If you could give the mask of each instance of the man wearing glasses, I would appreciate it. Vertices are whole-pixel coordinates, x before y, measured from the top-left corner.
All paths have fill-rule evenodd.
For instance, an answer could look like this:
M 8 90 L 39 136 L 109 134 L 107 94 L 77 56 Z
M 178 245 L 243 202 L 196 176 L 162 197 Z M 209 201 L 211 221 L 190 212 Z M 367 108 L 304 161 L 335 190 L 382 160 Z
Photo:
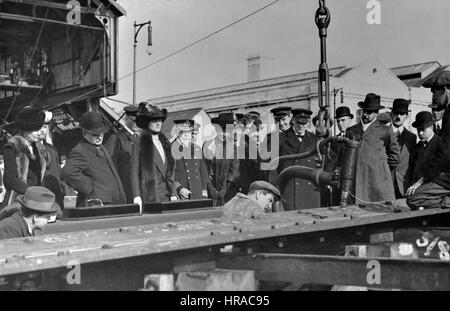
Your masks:
M 400 147 L 398 143 L 397 138 L 392 129 L 381 124 L 377 119 L 378 111 L 384 107 L 380 105 L 380 96 L 372 93 L 368 93 L 363 103 L 359 101 L 358 105 L 362 110 L 362 115 L 361 122 L 347 129 L 347 137 L 356 140 L 360 142 L 357 158 L 354 195 L 358 201 L 364 201 L 375 202 L 395 199 L 395 195 L 391 172 L 398 165 L 400 152 Z
M 102 144 L 105 132 L 109 129 L 108 123 L 99 112 L 89 111 L 84 114 L 79 120 L 79 124 L 82 130 L 82 138 L 78 145 L 74 147 L 70 153 L 62 172 L 62 177 L 63 181 L 73 188 L 78 191 L 77 207 L 92 206 L 90 205 L 125 204 L 126 199 L 121 180 L 108 151 Z

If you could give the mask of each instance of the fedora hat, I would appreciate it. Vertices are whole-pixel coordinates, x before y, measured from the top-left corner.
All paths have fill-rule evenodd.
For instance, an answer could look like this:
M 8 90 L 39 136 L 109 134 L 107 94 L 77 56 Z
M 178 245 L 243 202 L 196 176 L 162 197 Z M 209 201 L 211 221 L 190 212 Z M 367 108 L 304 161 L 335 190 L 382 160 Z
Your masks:
M 352 120 L 354 117 L 349 108 L 350 107 L 345 106 L 341 106 L 336 109 L 335 116 L 334 118 L 340 118 L 345 116 L 349 116 Z
M 108 131 L 110 127 L 108 122 L 103 116 L 101 113 L 94 111 L 89 111 L 85 113 L 84 113 L 79 120 L 79 125 L 82 129 L 95 134 L 100 134 L 104 133 Z
M 399 113 L 407 113 L 409 112 L 408 108 L 410 103 L 408 100 L 400 98 L 398 98 L 393 101 L 392 113 L 396 114 Z
M 434 125 L 435 121 L 431 112 L 427 111 L 420 111 L 416 116 L 415 120 L 412 124 L 413 127 L 418 128 L 427 128 L 433 125 Z
M 150 104 L 147 102 L 141 102 L 140 104 L 139 102 L 138 110 L 136 116 L 136 122 L 137 126 L 144 129 L 147 128 L 149 120 L 161 119 L 165 121 L 167 117 L 167 111 L 165 108 L 161 109 L 155 106 Z
M 45 213 L 54 213 L 58 211 L 58 205 L 55 201 L 55 194 L 46 188 L 38 186 L 33 186 L 28 188 L 27 189 L 24 195 L 19 195 L 18 200 L 22 205 L 29 209 Z
M 235 119 L 234 118 L 234 114 L 231 112 L 225 112 L 223 113 L 219 113 L 218 117 L 215 117 L 211 119 L 211 123 L 216 124 L 223 125 L 230 124 L 234 124 Z
M 359 101 L 358 106 L 364 110 L 371 111 L 378 111 L 381 109 L 385 108 L 385 107 L 380 105 L 381 98 L 380 97 L 380 96 L 373 93 L 368 93 L 365 98 L 364 102 L 360 102 Z
M 26 107 L 19 111 L 19 112 L 16 116 L 15 121 L 15 125 L 18 129 L 26 131 L 36 131 L 42 128 L 44 124 L 46 115 L 42 109 L 38 107 Z

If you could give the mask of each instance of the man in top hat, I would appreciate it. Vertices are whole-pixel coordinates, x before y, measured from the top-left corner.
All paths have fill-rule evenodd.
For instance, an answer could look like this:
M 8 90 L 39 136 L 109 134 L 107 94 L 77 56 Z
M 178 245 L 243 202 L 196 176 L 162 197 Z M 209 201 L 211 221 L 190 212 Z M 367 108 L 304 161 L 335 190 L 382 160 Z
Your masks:
M 273 116 L 277 129 L 267 134 L 265 139 L 260 146 L 261 164 L 261 177 L 268 182 L 275 183 L 277 176 L 277 172 L 276 167 L 269 169 L 268 165 L 270 161 L 274 158 L 278 157 L 279 147 L 279 139 L 280 133 L 290 130 L 292 131 L 292 115 L 291 113 L 292 107 L 283 106 L 281 107 L 277 107 L 270 110 Z M 273 142 L 274 148 L 276 148 L 276 152 L 273 152 L 272 148 L 272 144 L 273 136 L 275 139 Z
M 363 103 L 359 101 L 358 105 L 362 110 L 362 115 L 361 122 L 347 129 L 347 137 L 359 141 L 358 155 L 357 158 L 354 195 L 360 200 L 373 202 L 377 201 L 394 200 L 395 194 L 391 172 L 398 164 L 400 152 L 400 147 L 398 143 L 397 138 L 392 129 L 381 124 L 376 120 L 379 110 L 383 108 L 380 104 L 380 96 L 372 93 L 368 93 Z
M 423 177 L 430 163 L 432 163 L 437 151 L 437 147 L 441 138 L 436 134 L 434 132 L 433 128 L 435 123 L 431 112 L 425 111 L 421 111 L 416 115 L 416 119 L 411 125 L 417 129 L 417 133 L 420 140 L 416 145 L 410 156 L 408 170 L 405 179 L 409 181 L 409 183 L 406 195 L 410 196 L 414 194 L 417 188 L 424 184 Z
M 131 153 L 134 145 L 138 142 L 140 131 L 136 124 L 136 116 L 138 108 L 131 105 L 124 108 L 124 119 L 126 127 L 122 127 L 114 133 L 109 136 L 104 145 L 109 152 L 121 179 L 125 194 L 127 203 L 133 203 L 133 198 L 130 175 L 131 169 Z
M 71 151 L 62 172 L 62 180 L 69 186 L 78 191 L 77 206 L 82 207 L 105 204 L 126 204 L 126 199 L 121 180 L 109 153 L 102 144 L 104 135 L 109 129 L 109 125 L 105 118 L 98 112 L 90 111 L 83 114 L 79 121 L 79 125 L 82 130 L 82 139 Z
M 209 175 L 212 182 L 212 186 L 210 190 L 210 195 L 213 199 L 214 206 L 221 206 L 231 199 L 238 191 L 240 187 L 239 168 L 239 161 L 235 152 L 234 131 L 235 118 L 233 112 L 220 113 L 218 117 L 212 118 L 211 121 L 215 126 L 217 134 L 215 138 L 204 143 L 203 149 L 203 153 L 205 157 Z
M 208 184 L 211 184 L 208 175 L 205 161 L 202 154 L 201 148 L 196 145 L 191 141 L 194 124 L 194 120 L 188 119 L 177 119 L 173 121 L 176 125 L 178 134 L 171 147 L 175 162 L 175 179 L 178 184 L 177 190 L 181 199 L 183 200 L 190 199 L 201 199 L 208 198 Z
M 279 156 L 302 153 L 310 151 L 316 148 L 318 137 L 314 134 L 306 130 L 306 127 L 309 122 L 312 111 L 306 109 L 301 108 L 292 110 L 293 120 L 293 128 L 280 134 Z M 320 192 L 310 181 L 298 178 L 292 178 L 287 184 L 282 195 L 286 201 L 285 210 L 294 210 L 314 208 L 320 207 Z M 313 155 L 307 158 L 280 162 L 277 169 L 278 174 L 283 170 L 288 167 L 296 165 L 316 168 L 316 162 Z
M 23 237 L 34 236 L 35 230 L 42 230 L 47 224 L 47 223 L 56 221 L 56 215 L 58 211 L 58 206 L 55 202 L 55 195 L 49 190 L 43 187 L 37 186 L 34 186 L 27 188 L 24 195 L 20 195 L 18 198 L 20 205 L 20 210 L 11 216 L 0 221 L 0 239 L 6 239 Z
M 272 212 L 275 201 L 279 200 L 281 196 L 279 191 L 276 187 L 269 183 L 264 181 L 256 181 L 251 184 L 247 195 L 239 192 L 229 201 L 224 205 L 223 209 L 225 217 L 246 217 L 250 218 L 250 217 Z
M 405 176 L 408 169 L 410 155 L 416 144 L 417 136 L 405 128 L 404 124 L 408 117 L 409 100 L 398 98 L 393 101 L 393 105 L 391 113 L 392 123 L 392 130 L 397 136 L 398 143 L 400 148 L 399 164 L 392 170 L 392 174 L 394 185 L 395 195 L 397 199 L 405 197 L 410 181 L 405 179 Z
M 139 142 L 133 145 L 131 165 L 131 179 L 134 202 L 142 207 L 142 203 L 175 201 L 178 199 L 177 194 L 177 185 L 175 181 L 175 161 L 171 152 L 171 146 L 169 141 L 162 131 L 163 122 L 167 119 L 167 110 L 159 108 L 147 102 L 141 102 L 138 107 L 138 111 L 136 119 L 137 126 L 142 129 Z

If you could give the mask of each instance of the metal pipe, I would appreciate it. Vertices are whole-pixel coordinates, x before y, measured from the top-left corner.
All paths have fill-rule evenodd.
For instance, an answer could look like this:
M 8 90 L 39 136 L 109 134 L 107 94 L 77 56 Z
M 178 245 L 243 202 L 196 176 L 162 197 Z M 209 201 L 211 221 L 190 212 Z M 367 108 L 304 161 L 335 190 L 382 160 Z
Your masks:
M 352 190 L 354 177 L 356 173 L 356 169 L 357 153 L 359 145 L 358 141 L 347 139 L 346 141 L 346 145 L 344 157 L 344 164 L 342 168 L 341 175 L 340 186 L 341 190 L 340 207 L 342 208 L 346 207 L 349 202 L 350 198 L 350 194 Z

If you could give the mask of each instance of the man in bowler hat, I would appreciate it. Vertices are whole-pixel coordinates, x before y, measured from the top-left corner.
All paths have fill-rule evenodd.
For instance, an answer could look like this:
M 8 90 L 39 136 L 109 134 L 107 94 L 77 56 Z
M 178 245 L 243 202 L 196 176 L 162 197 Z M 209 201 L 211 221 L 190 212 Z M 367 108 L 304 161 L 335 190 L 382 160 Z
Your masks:
M 405 195 L 410 196 L 414 194 L 417 188 L 424 184 L 423 177 L 428 167 L 433 161 L 433 159 L 436 154 L 437 148 L 440 138 L 437 134 L 434 133 L 434 121 L 432 113 L 428 111 L 421 111 L 416 115 L 416 119 L 412 124 L 413 127 L 417 129 L 417 133 L 420 141 L 417 143 L 410 156 L 406 180 L 410 181 Z
M 357 158 L 354 195 L 360 200 L 372 202 L 390 200 L 395 200 L 395 194 L 391 172 L 398 165 L 400 152 L 400 147 L 398 143 L 397 138 L 392 129 L 381 124 L 376 120 L 379 110 L 385 107 L 380 105 L 381 97 L 373 93 L 368 93 L 363 103 L 359 101 L 358 105 L 362 110 L 362 115 L 361 122 L 347 129 L 347 137 L 360 142 Z
M 77 203 L 77 207 L 82 207 L 94 205 L 117 204 L 126 204 L 126 199 L 121 180 L 109 153 L 102 144 L 104 135 L 109 129 L 109 125 L 105 118 L 98 112 L 90 111 L 82 115 L 79 121 L 79 124 L 82 130 L 82 139 L 71 151 L 62 172 L 62 179 L 71 187 L 78 191 Z
M 410 183 L 410 180 L 405 179 L 409 164 L 410 155 L 416 144 L 416 135 L 405 128 L 404 124 L 408 117 L 409 100 L 398 98 L 393 101 L 393 105 L 391 113 L 392 123 L 392 131 L 396 134 L 400 149 L 399 163 L 392 171 L 392 176 L 394 184 L 395 195 L 397 199 L 405 197 L 407 188 Z

